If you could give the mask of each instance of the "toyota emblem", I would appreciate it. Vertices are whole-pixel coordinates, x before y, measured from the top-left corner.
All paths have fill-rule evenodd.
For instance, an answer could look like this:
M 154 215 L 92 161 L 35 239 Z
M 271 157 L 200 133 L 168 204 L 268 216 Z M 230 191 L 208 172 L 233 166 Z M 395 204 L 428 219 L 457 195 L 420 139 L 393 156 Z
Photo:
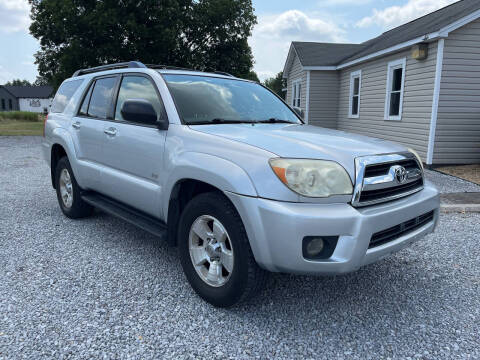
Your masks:
M 401 184 L 405 183 L 408 175 L 406 169 L 402 166 L 396 166 L 395 169 L 395 178 L 398 183 Z

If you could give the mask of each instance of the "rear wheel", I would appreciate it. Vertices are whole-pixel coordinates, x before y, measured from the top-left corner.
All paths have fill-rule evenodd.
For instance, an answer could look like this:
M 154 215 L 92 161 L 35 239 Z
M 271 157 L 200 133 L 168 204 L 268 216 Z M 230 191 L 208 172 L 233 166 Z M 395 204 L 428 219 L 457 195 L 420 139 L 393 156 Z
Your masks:
M 198 195 L 188 203 L 181 216 L 179 227 L 179 249 L 181 262 L 185 275 L 193 288 L 199 296 L 215 306 L 222 307 L 228 307 L 250 297 L 263 287 L 266 277 L 266 272 L 259 268 L 254 259 L 242 221 L 232 204 L 222 194 L 213 192 Z
M 90 216 L 93 212 L 94 208 L 82 200 L 81 195 L 81 189 L 77 183 L 67 157 L 62 157 L 57 164 L 55 172 L 55 180 L 57 197 L 61 210 L 67 217 L 75 219 Z

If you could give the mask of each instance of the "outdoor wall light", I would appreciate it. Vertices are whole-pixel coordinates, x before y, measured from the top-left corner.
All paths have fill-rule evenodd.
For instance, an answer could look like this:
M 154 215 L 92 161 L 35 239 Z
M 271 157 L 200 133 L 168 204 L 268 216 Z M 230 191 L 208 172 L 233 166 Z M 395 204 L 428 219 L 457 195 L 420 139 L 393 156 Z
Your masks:
M 412 58 L 416 60 L 425 60 L 428 56 L 428 43 L 422 43 L 412 46 L 412 50 L 411 55 L 412 53 Z

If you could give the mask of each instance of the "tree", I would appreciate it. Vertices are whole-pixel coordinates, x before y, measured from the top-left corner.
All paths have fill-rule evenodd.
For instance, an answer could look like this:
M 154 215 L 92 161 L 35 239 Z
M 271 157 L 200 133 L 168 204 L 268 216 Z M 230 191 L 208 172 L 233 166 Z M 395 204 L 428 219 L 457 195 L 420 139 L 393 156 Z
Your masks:
M 13 80 L 8 82 L 3 85 L 7 86 L 29 86 L 33 85 L 27 80 L 15 79 Z
M 162 64 L 206 70 L 225 71 L 241 77 L 248 77 L 253 67 L 253 56 L 247 41 L 256 22 L 251 0 L 122 0 L 30 0 L 32 22 L 29 32 L 40 41 L 40 50 L 35 56 L 41 78 L 57 87 L 65 78 L 70 77 L 75 70 L 102 64 L 133 60 L 138 60 L 147 63 Z
M 265 80 L 264 85 L 276 93 L 281 97 L 284 98 L 284 93 L 283 89 L 288 85 L 286 85 L 286 81 L 287 80 L 283 79 L 283 72 L 284 71 L 280 72 L 274 77 Z

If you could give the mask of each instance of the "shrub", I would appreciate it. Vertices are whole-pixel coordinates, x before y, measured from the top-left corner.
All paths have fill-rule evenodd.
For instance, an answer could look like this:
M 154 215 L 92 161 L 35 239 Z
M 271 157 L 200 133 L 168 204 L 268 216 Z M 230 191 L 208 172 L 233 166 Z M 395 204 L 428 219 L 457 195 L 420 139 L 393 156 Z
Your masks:
M 7 112 L 0 112 L 0 120 L 13 120 L 30 121 L 34 122 L 39 121 L 39 116 L 40 114 L 32 112 L 22 111 L 9 111 Z

